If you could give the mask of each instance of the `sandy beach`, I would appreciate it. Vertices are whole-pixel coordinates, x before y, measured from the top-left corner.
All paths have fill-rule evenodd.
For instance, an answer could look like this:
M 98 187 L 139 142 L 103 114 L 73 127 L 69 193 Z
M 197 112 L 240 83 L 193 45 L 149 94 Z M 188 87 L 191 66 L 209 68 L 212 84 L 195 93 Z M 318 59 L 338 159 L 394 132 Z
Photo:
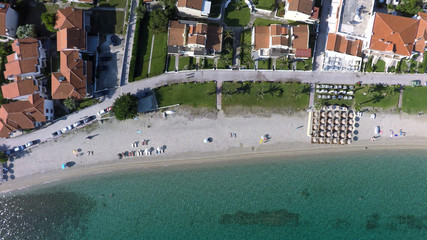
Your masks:
M 259 116 L 251 114 L 235 117 L 225 116 L 221 113 L 213 114 L 203 117 L 195 117 L 186 110 L 178 109 L 175 115 L 164 118 L 161 113 L 153 113 L 139 116 L 137 120 L 129 120 L 122 122 L 113 119 L 96 124 L 87 128 L 78 130 L 57 139 L 29 149 L 22 155 L 12 161 L 14 179 L 4 180 L 0 186 L 0 192 L 5 192 L 30 186 L 88 175 L 118 171 L 187 164 L 199 164 L 220 161 L 229 161 L 253 158 L 291 155 L 316 154 L 323 152 L 364 151 L 366 146 L 369 150 L 373 149 L 408 148 L 421 149 L 426 146 L 427 126 L 424 115 L 418 116 L 402 114 L 377 113 L 376 119 L 370 119 L 370 114 L 366 113 L 360 118 L 357 136 L 359 140 L 350 145 L 326 145 L 310 144 L 310 139 L 307 135 L 308 113 L 304 112 L 288 115 Z M 166 146 L 165 153 L 148 156 L 117 159 L 117 153 L 145 149 L 152 147 L 156 147 Z M 376 141 L 371 141 L 376 126 L 380 126 L 382 131 Z M 62 170 L 61 165 L 67 162 L 76 162 L 73 167 Z M 272 138 L 266 143 L 260 143 L 261 136 L 268 134 Z M 214 140 L 210 143 L 205 143 L 204 139 L 210 137 Z M 141 145 L 142 140 L 149 140 L 146 146 Z M 390 138 L 391 131 L 399 136 Z M 131 147 L 134 142 L 139 142 L 138 147 Z M 79 150 L 77 157 L 72 150 Z M 86 136 L 93 136 L 92 140 L 87 140 Z M 88 151 L 93 151 L 93 155 L 87 155 Z M 401 128 L 405 136 L 399 134 Z

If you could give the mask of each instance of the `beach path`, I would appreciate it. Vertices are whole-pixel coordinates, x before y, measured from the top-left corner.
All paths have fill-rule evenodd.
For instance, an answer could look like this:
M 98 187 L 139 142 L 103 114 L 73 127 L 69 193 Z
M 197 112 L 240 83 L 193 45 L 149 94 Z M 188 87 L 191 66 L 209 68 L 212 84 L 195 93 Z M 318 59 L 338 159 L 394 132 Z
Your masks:
M 216 89 L 217 95 L 216 99 L 217 103 L 217 109 L 219 110 L 223 109 L 221 108 L 222 100 L 222 81 L 217 81 L 217 85 Z

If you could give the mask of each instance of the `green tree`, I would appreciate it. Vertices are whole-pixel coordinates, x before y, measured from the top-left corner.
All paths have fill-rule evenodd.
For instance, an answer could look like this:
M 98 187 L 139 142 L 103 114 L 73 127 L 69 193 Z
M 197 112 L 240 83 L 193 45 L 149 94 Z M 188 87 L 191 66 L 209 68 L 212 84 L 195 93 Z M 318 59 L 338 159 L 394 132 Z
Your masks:
M 46 12 L 41 15 L 41 22 L 45 25 L 46 29 L 50 31 L 51 32 L 55 32 L 58 31 L 54 29 L 56 19 L 55 14 L 56 13 L 50 13 Z
M 130 95 L 132 94 L 128 93 L 124 95 L 122 95 L 116 99 L 113 105 L 113 110 L 117 119 L 123 121 L 121 120 L 131 119 L 136 117 L 138 113 L 138 98 L 134 95 Z
M 162 9 L 156 9 L 150 13 L 149 25 L 149 29 L 155 33 L 164 32 L 166 32 L 168 27 L 169 15 L 168 17 L 167 11 L 166 11 Z
M 2 151 L 0 151 L 0 162 L 3 163 L 7 162 L 8 160 L 8 158 L 6 154 Z
M 396 10 L 405 13 L 409 16 L 413 16 L 418 14 L 418 12 L 422 12 L 423 10 L 422 8 L 423 0 L 402 0 L 400 4 L 398 6 L 397 4 Z
M 77 107 L 75 99 L 71 97 L 67 97 L 64 101 L 64 103 L 65 107 L 71 111 L 74 111 Z
M 139 19 L 143 19 L 147 13 L 148 12 L 146 7 L 145 4 L 139 4 L 136 9 L 135 12 L 136 10 L 136 15 Z
M 17 28 L 16 34 L 18 38 L 23 38 L 36 37 L 36 32 L 35 25 L 33 24 L 25 24 L 27 25 L 22 25 Z
M 236 5 L 236 10 L 239 10 L 245 7 L 246 3 L 242 0 L 236 0 L 236 4 L 235 7 Z

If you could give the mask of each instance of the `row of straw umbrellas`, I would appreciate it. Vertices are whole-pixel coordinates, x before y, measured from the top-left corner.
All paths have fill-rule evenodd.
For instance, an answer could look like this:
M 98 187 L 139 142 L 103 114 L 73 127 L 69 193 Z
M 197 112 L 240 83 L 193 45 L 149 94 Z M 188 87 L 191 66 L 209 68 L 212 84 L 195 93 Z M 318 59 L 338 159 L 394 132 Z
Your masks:
M 312 116 L 312 134 L 311 143 L 324 144 L 351 144 L 353 135 L 355 121 L 354 120 L 355 114 L 351 111 L 342 111 L 338 110 L 332 111 L 325 111 L 321 110 L 323 111 L 314 112 Z

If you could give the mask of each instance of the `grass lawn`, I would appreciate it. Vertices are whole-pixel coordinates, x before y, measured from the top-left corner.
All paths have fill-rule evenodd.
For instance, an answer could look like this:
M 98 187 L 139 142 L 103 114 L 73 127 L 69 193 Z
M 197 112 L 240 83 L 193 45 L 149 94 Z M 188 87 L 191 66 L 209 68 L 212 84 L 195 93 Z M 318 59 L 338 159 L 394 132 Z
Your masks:
M 299 70 L 307 71 L 308 70 L 312 70 L 312 58 L 308 58 L 310 59 L 307 59 L 303 61 L 298 61 L 296 65 L 296 69 Z
M 258 3 L 256 4 L 256 8 L 268 10 L 274 10 L 275 6 L 275 0 L 258 0 Z
M 202 67 L 204 69 L 213 69 L 214 67 L 214 59 L 210 58 L 204 58 L 204 61 Z
M 378 60 L 375 66 L 377 66 L 373 69 L 375 69 L 374 72 L 384 72 L 385 70 L 385 63 L 384 61 L 380 59 L 381 60 Z
M 271 24 L 283 24 L 283 23 L 279 21 L 275 21 L 261 18 L 256 18 L 254 22 L 254 26 L 269 26 Z
M 110 7 L 121 8 L 125 8 L 127 0 L 100 0 L 99 2 L 99 6 L 104 7 Z
M 258 69 L 269 69 L 273 68 L 271 66 L 271 59 L 267 59 L 265 60 L 258 60 Z
M 241 66 L 243 66 L 247 69 L 254 69 L 254 61 L 252 60 L 251 53 L 251 30 L 249 29 L 247 30 L 245 30 L 241 36 L 242 39 L 241 40 L 242 45 L 240 57 L 241 61 Z
M 238 10 L 236 10 L 236 6 L 237 6 L 236 0 L 232 0 L 230 4 L 228 6 L 225 11 L 225 18 L 224 20 L 228 27 L 229 26 L 239 26 L 243 27 L 247 25 L 249 23 L 250 19 L 250 10 L 247 6 L 246 3 L 242 2 L 244 7 Z
M 155 39 L 153 49 L 153 54 L 151 62 L 151 68 L 149 76 L 151 76 L 150 77 L 159 75 L 165 72 L 165 68 L 167 52 L 167 32 L 164 32 L 162 33 L 155 34 Z M 149 50 L 148 53 L 150 52 Z
M 290 83 L 251 82 L 238 83 L 228 82 L 223 82 L 222 101 L 222 105 L 225 109 L 230 106 L 263 107 L 272 109 L 273 108 L 281 108 L 297 110 L 303 110 L 308 107 L 309 99 L 309 91 L 310 87 L 306 84 Z
M 398 88 L 393 86 L 389 86 L 385 87 L 381 85 L 374 85 L 379 89 L 375 89 L 376 94 L 377 98 L 373 98 L 369 96 L 369 85 L 364 85 L 360 87 L 356 87 L 355 92 L 355 97 L 356 103 L 360 104 L 361 107 L 378 107 L 384 109 L 397 108 L 399 97 Z M 383 95 L 389 91 L 394 91 L 392 95 L 387 96 Z
M 91 33 L 112 34 L 114 33 L 119 34 L 123 34 L 124 32 L 124 12 L 120 11 L 110 11 L 98 10 L 94 10 L 92 11 L 91 20 Z
M 169 55 L 168 67 L 168 71 L 170 72 L 174 72 L 175 70 L 175 55 Z
M 180 57 L 179 60 L 179 64 L 178 69 L 179 71 L 184 70 L 189 70 L 194 69 L 195 59 L 191 57 Z
M 199 107 L 216 108 L 216 83 L 212 82 L 207 83 L 188 83 L 176 84 L 168 86 L 165 86 L 155 89 L 156 98 L 160 108 L 161 107 L 176 104 L 180 104 L 189 106 L 194 107 Z
M 427 111 L 427 87 L 412 87 L 406 86 L 403 93 L 402 105 L 402 109 L 404 112 L 411 113 L 419 113 L 417 112 Z
M 291 62 L 287 61 L 287 59 L 281 58 L 280 58 L 276 60 L 276 69 L 279 70 L 290 70 L 292 66 L 291 67 Z

